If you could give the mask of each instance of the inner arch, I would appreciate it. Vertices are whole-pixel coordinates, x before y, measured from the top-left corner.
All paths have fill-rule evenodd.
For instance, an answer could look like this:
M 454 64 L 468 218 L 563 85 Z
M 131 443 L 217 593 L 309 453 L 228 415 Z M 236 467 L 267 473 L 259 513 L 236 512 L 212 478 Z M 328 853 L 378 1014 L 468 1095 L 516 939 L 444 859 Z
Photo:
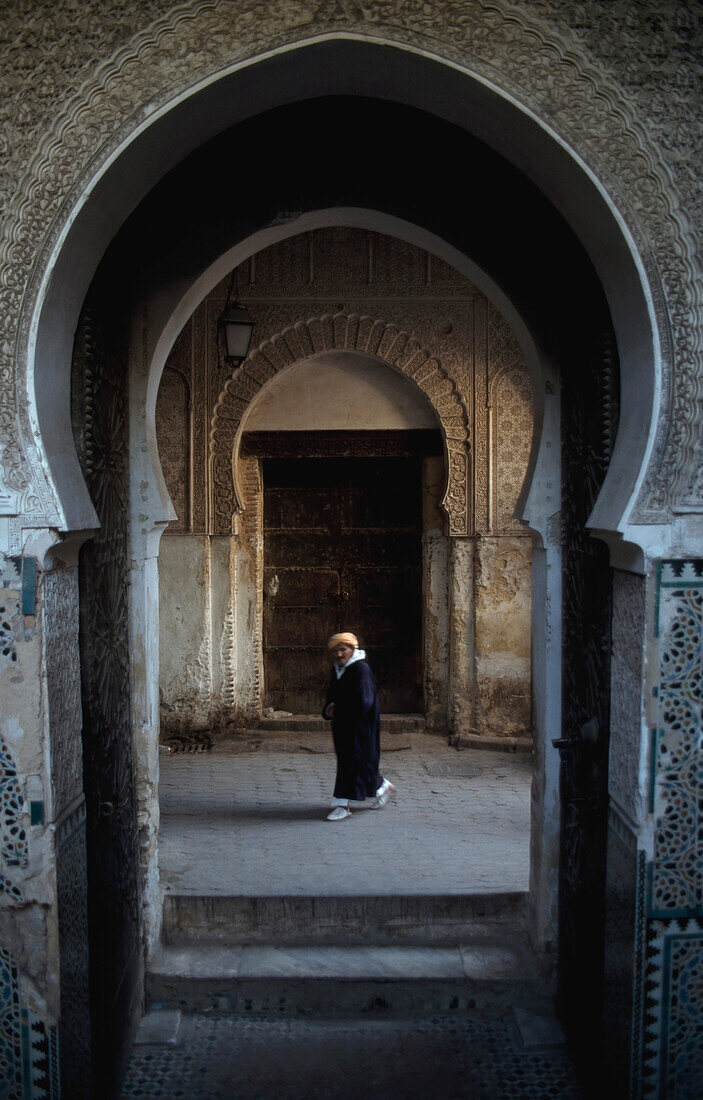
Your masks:
M 297 431 L 365 429 L 380 430 L 432 429 L 439 426 L 436 415 L 427 400 L 418 389 L 382 362 L 364 352 L 342 349 L 320 353 L 297 363 L 271 381 L 254 401 L 243 423 L 243 431 Z

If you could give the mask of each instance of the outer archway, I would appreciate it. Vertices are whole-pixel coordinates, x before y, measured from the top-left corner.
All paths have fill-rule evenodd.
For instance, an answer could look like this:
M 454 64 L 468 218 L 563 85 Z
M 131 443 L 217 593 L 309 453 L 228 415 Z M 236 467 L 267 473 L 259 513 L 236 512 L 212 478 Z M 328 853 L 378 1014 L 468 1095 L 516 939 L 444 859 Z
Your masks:
M 92 526 L 95 518 L 81 490 L 70 439 L 67 411 L 68 365 L 75 322 L 86 287 L 101 251 L 124 216 L 125 208 L 119 209 L 117 193 L 129 171 L 126 158 L 115 159 L 113 175 L 106 172 L 69 232 L 68 227 L 77 205 L 59 221 L 57 232 L 68 234 L 57 243 L 58 237 L 49 242 L 53 249 L 52 258 L 41 268 L 42 286 L 30 292 L 24 318 L 26 329 L 20 334 L 19 347 L 30 349 L 30 364 L 35 350 L 37 370 L 29 389 L 37 395 L 36 406 L 39 426 L 37 439 L 47 455 L 57 492 L 58 507 L 50 508 L 50 491 L 45 492 L 39 509 L 24 486 L 15 489 L 8 510 L 16 517 L 13 547 L 20 546 L 19 529 L 46 524 L 70 530 Z M 558 179 L 561 169 L 567 166 L 563 179 L 576 182 L 573 187 L 564 186 L 568 195 L 569 221 L 580 226 L 593 254 L 597 255 L 604 242 L 612 244 L 617 258 L 603 281 L 613 295 L 612 303 L 623 359 L 624 376 L 630 388 L 625 387 L 622 440 L 629 444 L 637 441 L 636 461 L 629 465 L 626 461 L 622 482 L 609 478 L 615 495 L 612 509 L 605 507 L 607 492 L 601 500 L 604 506 L 596 525 L 606 530 L 622 532 L 622 522 L 641 482 L 643 462 L 652 443 L 651 420 L 656 399 L 658 350 L 654 340 L 651 301 L 657 297 L 655 277 L 646 288 L 629 233 L 613 214 L 613 207 L 605 199 L 602 190 L 563 145 L 506 97 L 498 104 L 494 89 L 457 71 L 451 74 L 460 94 L 446 97 L 448 101 L 465 104 L 468 98 L 459 91 L 465 81 L 474 90 L 480 85 L 481 96 L 476 97 L 468 114 L 475 117 L 482 112 L 476 104 L 490 100 L 493 107 L 501 106 L 508 115 L 519 120 L 518 131 L 538 133 L 539 140 L 526 140 L 524 149 L 512 150 L 516 160 L 532 171 L 537 160 L 542 160 Z M 150 349 L 166 327 L 183 295 L 184 288 L 194 282 L 186 264 L 175 272 L 171 285 L 164 279 L 155 279 L 156 289 L 150 303 L 150 318 L 145 336 L 146 360 L 150 361 Z M 665 239 L 684 237 L 676 220 L 659 204 L 653 219 L 662 218 L 666 230 Z M 633 394 L 642 363 L 646 364 L 647 400 L 642 405 Z M 157 141 L 152 144 L 154 176 L 165 166 Z M 127 204 L 139 197 L 139 188 L 144 189 L 144 177 L 139 169 L 134 175 L 135 190 L 127 197 Z M 89 241 L 90 231 L 95 220 L 103 223 L 105 236 Z M 592 236 L 582 216 L 575 210 L 587 191 L 590 199 L 582 204 L 586 222 L 593 221 Z M 441 99 L 442 92 L 428 94 L 425 86 L 423 104 L 431 110 L 434 95 Z M 660 491 L 656 515 L 664 514 L 667 501 Z M 190 261 L 197 272 L 207 266 L 207 260 L 195 261 L 191 255 Z M 678 450 L 674 439 L 667 452 L 670 464 Z M 500 111 L 490 111 L 485 114 L 492 122 L 503 116 Z M 169 116 L 175 127 L 184 119 L 175 111 Z M 36 343 L 26 335 L 35 323 L 37 327 Z M 689 433 L 690 424 L 687 420 L 679 430 L 685 438 Z M 542 138 L 552 156 L 540 156 Z M 161 519 L 164 511 L 154 508 L 151 521 Z M 44 395 L 54 393 L 56 403 L 44 402 Z M 31 434 L 31 426 L 26 419 L 24 429 L 27 439 Z M 130 151 L 138 160 L 140 153 L 135 142 Z M 623 277 L 619 289 L 612 291 L 620 273 Z M 88 186 L 84 179 L 78 188 L 82 193 Z M 363 48 L 368 51 L 379 47 L 364 43 Z M 270 85 L 274 95 L 278 86 L 274 80 Z M 193 130 L 200 130 L 192 115 Z M 363 70 L 350 65 L 356 75 Z M 35 463 L 33 473 L 38 475 L 39 464 Z M 348 45 L 349 52 L 362 47 Z M 152 130 L 148 137 L 156 139 L 156 131 Z M 92 172 L 90 179 L 94 181 L 99 173 Z M 685 316 L 678 332 L 685 328 Z M 265 98 L 260 98 L 259 106 L 265 105 Z M 576 94 L 573 101 L 582 102 Z M 686 254 L 685 239 L 682 251 Z M 422 65 L 430 64 L 423 58 Z
M 237 251 L 241 257 L 256 251 L 256 244 L 296 233 L 322 216 L 331 225 L 340 224 L 338 208 L 284 220 L 284 226 L 259 226 L 209 265 L 199 246 L 203 241 L 210 247 L 213 237 L 221 250 L 223 223 L 216 215 L 206 237 L 202 224 L 188 225 L 174 253 L 166 246 L 170 233 L 172 205 L 184 194 L 184 176 L 177 170 L 137 213 L 108 256 L 97 281 L 106 295 L 137 257 L 148 267 L 152 267 L 153 289 L 146 300 L 136 304 L 128 300 L 123 302 L 124 318 L 130 330 L 124 342 L 129 373 L 123 376 L 125 387 L 129 376 L 129 427 L 129 473 L 132 524 L 127 558 L 137 565 L 131 576 L 132 603 L 127 628 L 132 638 L 142 638 L 146 659 L 131 667 L 132 682 L 125 676 L 119 692 L 130 690 L 132 714 L 136 698 L 152 716 L 155 709 L 155 580 L 158 537 L 167 515 L 162 487 L 158 483 L 158 467 L 154 465 L 152 403 L 162 363 L 190 295 L 197 301 L 205 285 L 214 283 Z M 554 652 L 561 644 L 558 620 L 539 616 L 535 630 L 536 678 L 545 684 L 534 692 L 538 702 L 536 719 L 537 775 L 535 786 L 532 874 L 532 929 L 536 942 L 545 946 L 554 938 L 556 899 L 554 884 L 559 836 L 555 826 L 557 811 L 557 768 L 555 754 L 548 748 L 549 740 L 561 732 L 561 715 L 555 705 L 559 694 L 559 674 Z M 551 405 L 550 431 L 542 435 L 540 452 L 533 459 L 543 478 L 537 483 L 542 494 L 533 510 L 538 530 L 548 532 L 550 511 L 558 508 L 557 480 L 545 477 L 547 467 L 556 468 L 556 437 L 552 434 L 557 394 L 549 392 L 550 368 L 546 357 L 558 362 L 558 345 L 551 319 L 555 306 L 550 294 L 542 287 L 537 307 L 520 298 L 529 283 L 524 254 L 520 280 L 504 269 L 500 278 L 507 278 L 515 314 L 525 309 L 529 317 L 520 326 L 526 344 L 536 346 L 545 371 L 538 392 L 543 398 L 545 411 Z M 564 223 L 552 239 L 559 254 L 549 272 L 544 263 L 539 272 L 555 293 L 562 265 L 568 264 L 573 283 L 580 292 L 569 297 L 563 290 L 557 299 L 560 309 L 561 337 L 573 322 L 574 310 L 586 309 L 592 321 L 597 316 L 597 327 L 608 323 L 601 290 L 589 264 Z M 157 818 L 153 797 L 156 769 L 152 719 L 146 719 L 136 750 L 144 763 L 138 770 L 139 809 L 142 816 L 143 881 L 149 885 L 145 896 L 149 940 L 158 937 L 160 898 L 154 874 Z M 106 538 L 102 565 L 110 570 L 112 516 L 109 511 L 100 514 L 104 529 L 89 551 L 93 568 L 83 570 L 89 586 L 84 593 L 85 607 L 94 607 L 105 588 L 115 597 L 115 614 L 121 613 L 119 585 L 104 585 L 100 570 L 100 543 Z M 560 548 L 548 535 L 536 573 L 542 577 L 539 604 L 556 615 L 560 606 L 559 579 Z M 364 107 L 350 101 L 344 105 L 322 100 L 299 106 L 296 111 L 318 113 L 345 108 L 349 118 Z M 552 217 L 541 196 L 528 188 L 524 195 L 528 207 L 534 206 L 549 223 Z M 186 178 L 195 174 L 210 181 L 212 174 L 198 158 L 183 168 Z M 110 356 L 109 347 L 104 347 L 101 354 L 88 356 L 86 378 L 100 375 L 100 357 Z M 96 684 L 84 694 L 99 713 L 106 703 Z M 124 490 L 104 492 L 98 478 L 95 484 L 96 500 L 112 503 Z M 594 671 L 597 685 L 589 683 L 589 690 L 602 691 L 607 669 L 600 664 Z M 295 128 L 274 113 L 264 120 L 264 126 Z M 89 647 L 84 652 L 84 670 L 101 668 Z M 347 206 L 344 220 L 364 225 L 364 215 Z M 531 222 L 516 208 L 511 211 L 514 222 L 521 218 L 534 234 L 540 221 Z M 329 177 L 350 186 L 350 172 L 331 171 Z M 112 426 L 109 411 L 93 400 L 93 407 L 99 408 L 109 434 Z M 596 353 L 581 377 L 598 368 L 597 353 L 589 345 L 587 354 Z M 514 252 L 506 239 L 500 249 L 504 261 Z M 185 269 L 194 268 L 202 278 L 185 281 Z M 366 116 L 382 114 L 376 103 L 366 105 Z M 107 298 L 93 306 L 99 318 L 105 312 Z M 92 445 L 85 451 L 92 463 L 101 447 Z M 483 261 L 488 240 L 487 233 L 477 247 Z M 114 392 L 114 399 L 126 407 L 126 392 Z M 588 515 L 579 510 L 577 522 L 582 529 Z M 229 440 L 227 462 L 231 461 L 233 438 Z M 147 241 L 152 251 L 148 256 L 141 249 Z M 252 205 L 258 180 L 252 179 Z M 113 446 L 108 433 L 101 446 Z M 457 246 L 449 250 L 463 262 Z M 212 208 L 204 204 L 197 208 L 210 214 Z M 102 803 L 98 799 L 92 813 L 98 814 Z M 95 467 L 99 475 L 105 464 L 98 462 Z M 428 117 L 423 124 L 430 129 L 434 124 Z M 461 220 L 463 213 L 458 207 L 454 214 Z M 215 214 L 225 209 L 214 203 Z M 96 759 L 95 768 L 102 771 L 102 764 Z M 389 215 L 380 213 L 381 225 Z M 139 343 L 143 350 L 134 358 Z M 143 317 L 149 318 L 144 332 Z M 204 149 L 205 159 L 213 153 Z M 257 119 L 248 125 L 256 129 Z M 580 603 L 573 612 L 580 614 Z M 487 173 L 485 188 L 490 186 Z
M 621 220 L 601 188 L 558 139 L 489 84 L 400 48 L 384 52 L 383 78 L 373 62 L 377 46 L 347 38 L 308 44 L 305 49 L 314 51 L 303 64 L 305 73 L 316 72 L 317 94 L 343 91 L 351 73 L 356 84 L 363 78 L 365 91 L 410 102 L 417 98 L 410 88 L 422 88 L 423 107 L 452 118 L 448 103 L 462 104 L 459 123 L 511 156 L 499 135 L 513 132 L 512 115 L 524 135 L 515 160 L 562 207 L 600 269 L 619 335 L 623 381 L 622 429 L 628 433 L 628 445 L 617 449 L 614 469 L 623 462 L 622 475 L 610 477 L 593 523 L 604 531 L 616 531 L 632 505 L 640 479 L 642 463 L 650 443 L 657 387 L 659 350 L 653 337 L 652 295 L 643 284 L 641 263 Z M 127 192 L 109 168 L 73 220 L 65 245 L 59 245 L 41 301 L 36 340 L 30 346 L 37 370 L 32 385 L 52 476 L 67 487 L 66 499 L 60 506 L 70 528 L 90 526 L 91 514 L 85 503 L 77 509 L 81 486 L 66 438 L 65 372 L 70 351 L 70 336 L 60 333 L 67 306 L 75 319 L 92 270 L 109 235 L 101 242 L 92 229 L 98 208 L 104 233 L 112 233 L 129 208 L 155 179 L 156 164 L 166 168 L 165 147 L 173 151 L 174 132 L 179 132 L 178 156 L 189 150 L 183 143 L 196 129 L 200 140 L 213 129 L 233 122 L 233 115 L 212 114 L 213 90 L 242 114 L 263 109 L 291 94 L 282 89 L 299 88 L 301 50 L 292 50 L 264 63 L 267 70 L 266 96 L 252 79 L 257 67 L 236 68 L 226 77 L 227 85 L 210 85 L 176 104 L 150 127 L 148 157 L 139 146 L 147 134 L 135 136 L 119 161 L 119 172 L 129 174 L 132 183 Z M 162 307 L 170 314 L 188 276 L 171 269 L 170 308 L 162 297 Z M 44 403 L 47 392 L 63 396 L 63 408 Z M 470 80 L 472 97 L 461 95 L 461 81 Z M 639 459 L 632 461 L 639 446 Z

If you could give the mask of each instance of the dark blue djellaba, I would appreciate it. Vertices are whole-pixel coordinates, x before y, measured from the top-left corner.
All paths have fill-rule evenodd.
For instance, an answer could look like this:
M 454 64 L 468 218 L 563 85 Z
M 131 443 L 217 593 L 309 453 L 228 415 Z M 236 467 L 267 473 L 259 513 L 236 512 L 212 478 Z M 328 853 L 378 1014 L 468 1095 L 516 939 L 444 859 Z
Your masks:
M 339 680 L 333 668 L 327 691 L 323 716 L 329 721 L 326 709 L 331 702 L 335 705 L 332 728 L 337 767 L 334 794 L 336 798 L 360 801 L 374 796 L 384 780 L 379 772 L 380 752 L 380 714 L 376 682 L 370 667 L 363 658 L 347 666 Z

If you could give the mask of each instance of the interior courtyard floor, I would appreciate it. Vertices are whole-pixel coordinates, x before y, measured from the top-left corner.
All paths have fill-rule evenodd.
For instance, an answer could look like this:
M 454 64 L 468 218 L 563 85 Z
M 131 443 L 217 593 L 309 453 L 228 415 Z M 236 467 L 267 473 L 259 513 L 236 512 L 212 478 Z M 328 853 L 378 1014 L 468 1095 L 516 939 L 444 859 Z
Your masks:
M 323 895 L 507 893 L 528 890 L 531 762 L 530 754 L 450 749 L 443 738 L 415 732 L 405 738 L 387 737 L 380 770 L 397 786 L 397 793 L 383 810 L 372 809 L 369 802 L 352 807 L 352 816 L 340 822 L 325 821 L 336 772 L 329 734 L 320 735 L 320 751 L 277 751 L 232 752 L 217 744 L 211 753 L 165 755 L 161 758 L 159 867 L 165 893 L 229 895 Z M 411 746 L 395 750 L 394 742 Z
M 397 795 L 380 811 L 360 804 L 344 822 L 326 822 L 336 765 L 328 731 L 312 738 L 288 734 L 289 743 L 260 741 L 251 752 L 240 745 L 217 743 L 210 753 L 163 755 L 161 771 L 160 872 L 166 895 L 341 897 L 378 895 L 383 906 L 392 895 L 525 894 L 528 888 L 531 761 L 529 754 L 450 749 L 444 739 L 417 732 L 386 737 L 381 771 L 397 786 Z M 462 1011 L 431 1010 L 432 993 L 420 1011 L 395 1011 L 384 1002 L 356 1012 L 334 1004 L 351 974 L 329 976 L 328 1009 L 296 1011 L 281 998 L 275 1011 L 242 1001 L 233 1012 L 215 997 L 208 1009 L 196 1003 L 151 1004 L 132 1052 L 122 1097 L 289 1100 L 356 1097 L 413 1099 L 441 1093 L 446 1098 L 542 1100 L 547 1097 L 577 1099 L 580 1093 L 559 1026 L 543 998 L 521 1000 L 518 992 L 467 1000 Z M 457 964 L 446 947 L 407 948 L 377 948 L 371 964 L 382 969 L 396 952 L 420 965 L 433 951 L 452 978 Z M 284 949 L 266 947 L 259 955 L 274 955 L 272 982 L 296 977 Z M 317 978 L 321 955 L 309 952 L 309 975 Z M 199 949 L 191 945 L 182 956 L 191 959 Z M 369 967 L 369 951 L 365 951 L 360 965 Z

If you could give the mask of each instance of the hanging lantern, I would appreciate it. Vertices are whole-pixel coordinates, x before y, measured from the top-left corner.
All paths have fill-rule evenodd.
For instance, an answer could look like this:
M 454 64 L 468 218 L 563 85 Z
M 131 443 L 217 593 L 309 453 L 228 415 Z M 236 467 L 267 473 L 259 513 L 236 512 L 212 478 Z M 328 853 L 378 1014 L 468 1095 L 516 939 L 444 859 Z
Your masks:
M 225 359 L 228 364 L 238 364 L 244 361 L 248 353 L 251 340 L 254 322 L 248 310 L 240 304 L 232 303 L 228 302 L 219 319 L 218 325 L 223 334 L 226 351 Z

